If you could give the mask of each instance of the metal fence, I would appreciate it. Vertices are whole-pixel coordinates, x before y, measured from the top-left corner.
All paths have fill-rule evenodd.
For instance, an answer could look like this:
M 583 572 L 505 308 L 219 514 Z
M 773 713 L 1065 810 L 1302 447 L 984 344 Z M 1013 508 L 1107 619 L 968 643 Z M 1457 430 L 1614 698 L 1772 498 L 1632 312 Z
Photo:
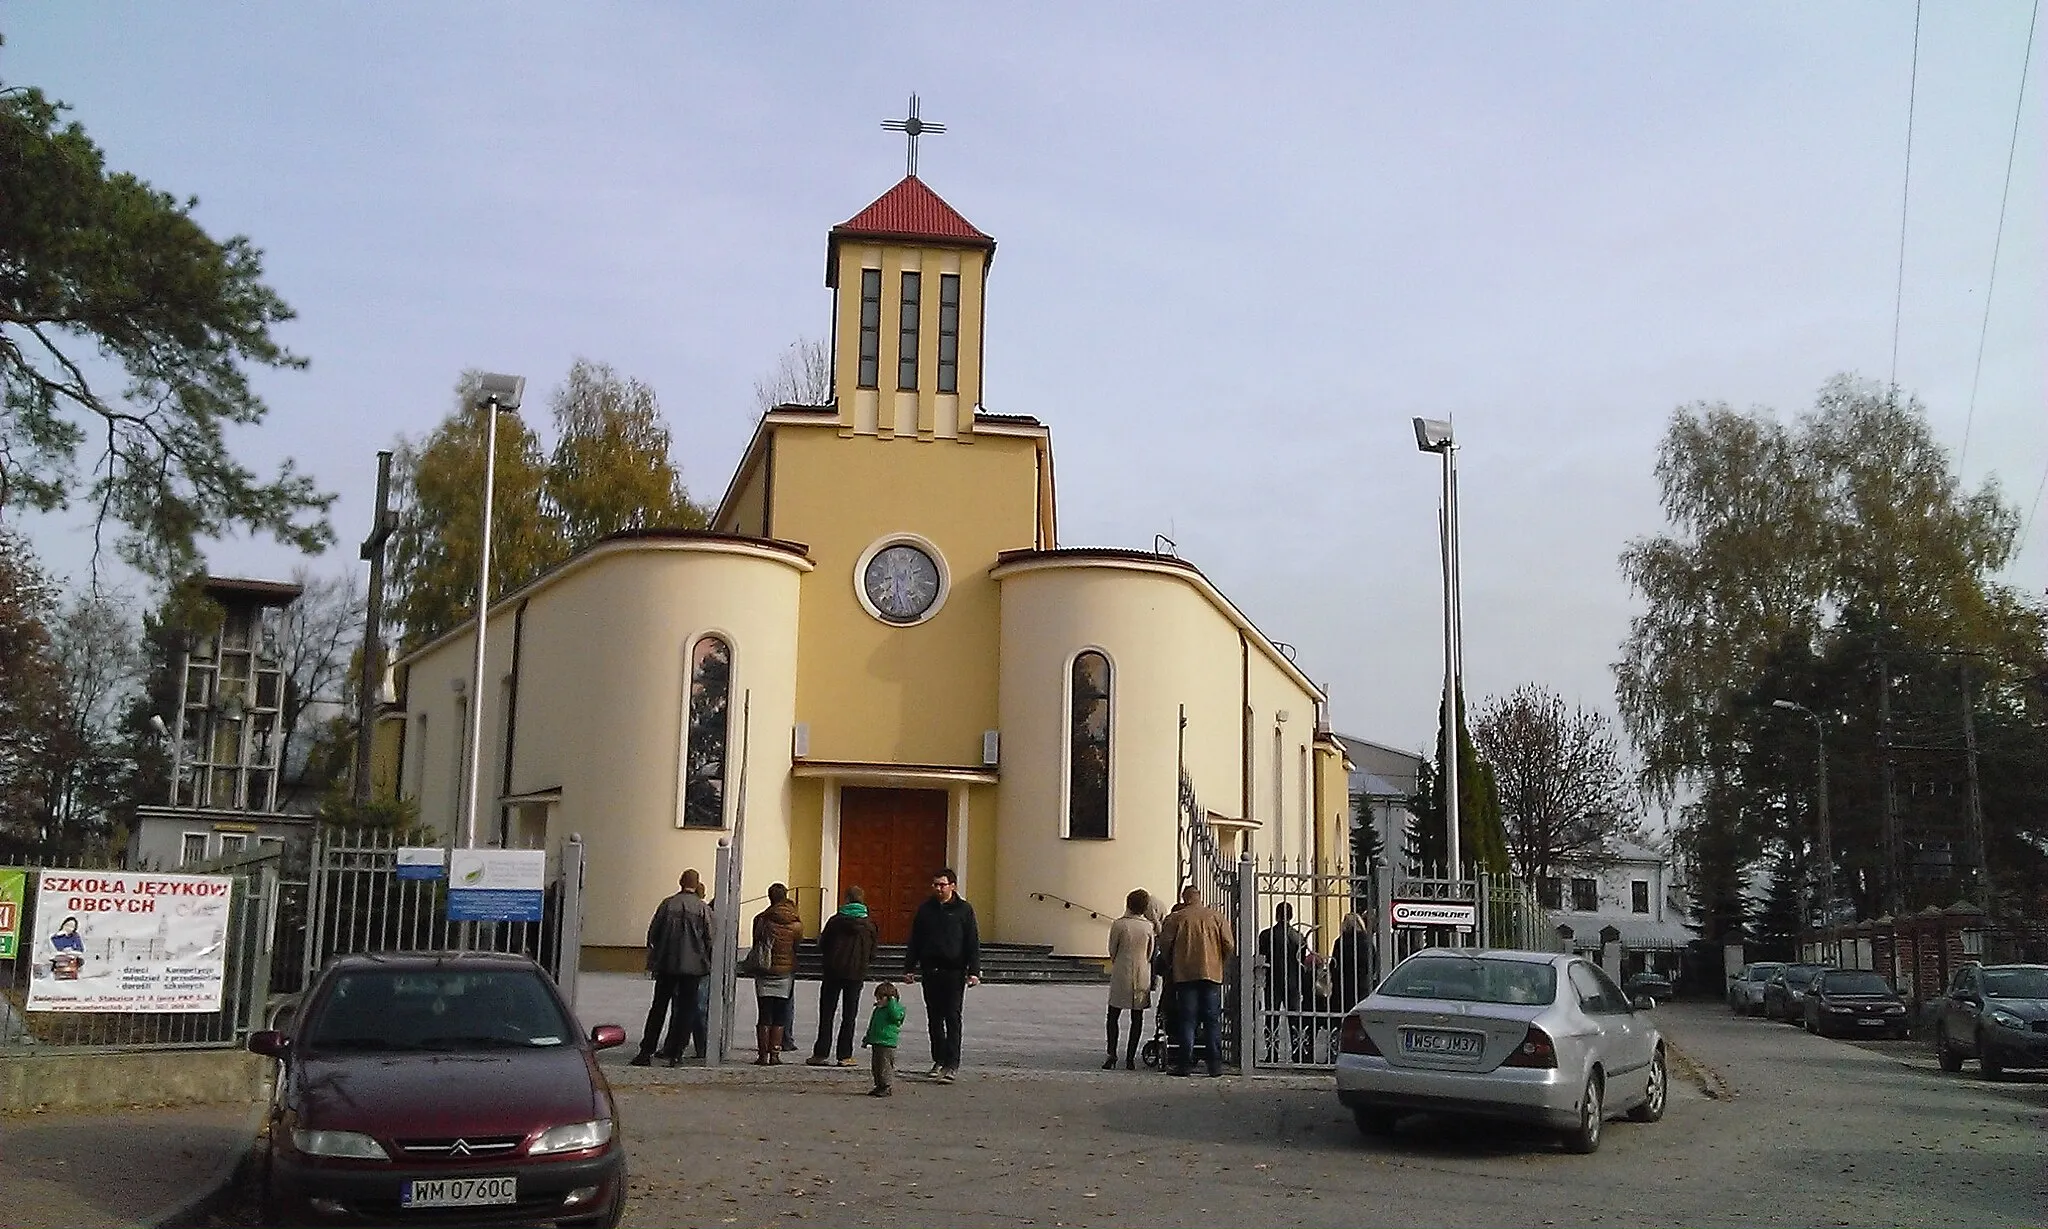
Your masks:
M 300 986 L 306 985 L 325 963 L 338 956 L 358 953 L 450 950 L 513 953 L 528 956 L 547 969 L 573 1002 L 575 974 L 580 950 L 582 845 L 571 839 L 559 850 L 557 871 L 545 889 L 540 922 L 451 922 L 447 916 L 447 878 L 415 879 L 398 876 L 398 849 L 436 842 L 396 829 L 323 826 L 313 839 L 308 869 L 304 938 L 300 958 Z
M 1247 886 L 1238 917 L 1240 998 L 1254 1007 L 1247 1017 L 1252 1043 L 1241 1057 L 1247 1071 L 1263 1067 L 1326 1069 L 1335 1064 L 1342 1017 L 1401 959 L 1430 947 L 1503 948 L 1540 951 L 1559 950 L 1559 939 L 1540 903 L 1518 880 L 1471 870 L 1461 878 L 1424 868 L 1398 874 L 1383 865 L 1370 874 L 1353 874 L 1305 859 L 1276 859 L 1255 863 L 1246 858 L 1237 877 Z M 1429 925 L 1397 918 L 1396 904 L 1435 906 L 1460 920 L 1452 924 Z
M 27 868 L 18 950 L 12 959 L 0 961 L 0 1053 L 9 1053 L 239 1047 L 251 1029 L 262 1028 L 269 992 L 279 893 L 275 854 L 180 869 L 179 874 L 222 874 L 231 881 L 231 894 L 223 942 L 225 968 L 219 1009 L 199 1012 L 121 1012 L 29 1010 L 30 987 L 37 976 L 62 976 L 47 952 L 37 952 L 32 941 L 40 909 L 66 907 L 55 898 L 44 902 L 39 890 L 40 870 L 129 872 L 105 859 L 52 859 L 44 866 Z

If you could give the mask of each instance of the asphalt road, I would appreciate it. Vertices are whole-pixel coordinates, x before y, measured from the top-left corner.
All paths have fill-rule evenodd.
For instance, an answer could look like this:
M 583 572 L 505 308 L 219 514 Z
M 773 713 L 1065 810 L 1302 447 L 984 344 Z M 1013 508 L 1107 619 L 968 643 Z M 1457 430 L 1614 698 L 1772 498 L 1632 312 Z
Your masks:
M 628 1225 L 1533 1225 L 2040 1225 L 2048 1221 L 2048 1078 L 2012 1077 L 1996 1086 L 1861 1047 L 1699 1006 L 1659 1008 L 1666 1031 L 1698 1065 L 1692 1079 L 1678 1079 L 1662 1124 L 1611 1123 L 1597 1155 L 1568 1156 L 1544 1135 L 1412 1117 L 1392 1141 L 1365 1141 L 1335 1102 L 1327 1078 L 1179 1080 L 1145 1072 L 968 1072 L 951 1087 L 907 1079 L 891 1101 L 864 1097 L 865 1072 L 664 1070 L 619 1089 L 634 1170 Z
M 1035 1068 L 971 1066 L 949 1087 L 906 1076 L 891 1100 L 868 1098 L 866 1071 L 809 1068 L 633 1069 L 608 1054 L 632 1161 L 628 1226 L 937 1226 L 942 1225 L 1263 1226 L 1480 1225 L 2043 1226 L 2048 1210 L 2048 1073 L 2009 1075 L 2000 1082 L 1940 1073 L 1925 1050 L 1911 1043 L 1852 1043 L 1815 1038 L 1788 1026 L 1732 1017 L 1718 1006 L 1666 1005 L 1657 1016 L 1679 1053 L 1667 1117 L 1659 1124 L 1610 1123 L 1595 1156 L 1566 1155 L 1546 1134 L 1414 1116 L 1392 1140 L 1367 1141 L 1335 1101 L 1329 1077 L 1175 1079 L 1151 1072 L 1096 1071 L 1083 1059 Z M 251 1225 L 253 1200 L 244 1198 L 214 1224 Z M 922 1046 L 912 1040 L 903 1065 L 915 1071 Z

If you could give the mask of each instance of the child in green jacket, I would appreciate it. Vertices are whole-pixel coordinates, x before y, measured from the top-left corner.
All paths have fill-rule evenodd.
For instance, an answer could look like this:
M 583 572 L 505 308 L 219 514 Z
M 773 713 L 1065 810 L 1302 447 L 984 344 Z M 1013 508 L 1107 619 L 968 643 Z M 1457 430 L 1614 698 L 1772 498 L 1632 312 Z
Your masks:
M 899 1041 L 900 1029 L 907 1013 L 894 982 L 883 980 L 876 986 L 875 1004 L 864 1043 L 871 1048 L 874 1086 L 867 1095 L 881 1097 L 893 1096 L 896 1049 Z

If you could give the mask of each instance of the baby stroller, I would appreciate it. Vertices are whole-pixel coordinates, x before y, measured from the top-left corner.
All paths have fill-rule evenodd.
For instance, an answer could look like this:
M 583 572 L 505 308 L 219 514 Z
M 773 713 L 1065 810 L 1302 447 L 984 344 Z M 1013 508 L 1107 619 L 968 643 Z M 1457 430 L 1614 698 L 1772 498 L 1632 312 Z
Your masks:
M 1184 1069 L 1208 1063 L 1208 1044 L 1198 1036 L 1191 1055 L 1182 1056 L 1180 1043 L 1177 1038 L 1177 1004 L 1172 982 L 1164 981 L 1158 1003 L 1154 1036 L 1142 1046 L 1141 1057 L 1147 1067 L 1161 1072 L 1178 1068 Z

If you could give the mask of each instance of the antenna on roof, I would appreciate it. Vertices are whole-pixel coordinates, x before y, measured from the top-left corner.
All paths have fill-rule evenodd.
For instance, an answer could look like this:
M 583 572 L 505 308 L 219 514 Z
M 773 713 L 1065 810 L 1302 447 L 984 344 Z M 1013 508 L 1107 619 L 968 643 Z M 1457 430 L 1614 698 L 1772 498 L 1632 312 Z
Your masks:
M 886 130 L 902 132 L 907 135 L 907 175 L 913 178 L 917 177 L 918 155 L 918 143 L 921 135 L 944 133 L 947 127 L 942 123 L 922 121 L 920 117 L 920 99 L 914 92 L 909 99 L 906 118 L 901 120 L 884 120 L 881 125 Z

